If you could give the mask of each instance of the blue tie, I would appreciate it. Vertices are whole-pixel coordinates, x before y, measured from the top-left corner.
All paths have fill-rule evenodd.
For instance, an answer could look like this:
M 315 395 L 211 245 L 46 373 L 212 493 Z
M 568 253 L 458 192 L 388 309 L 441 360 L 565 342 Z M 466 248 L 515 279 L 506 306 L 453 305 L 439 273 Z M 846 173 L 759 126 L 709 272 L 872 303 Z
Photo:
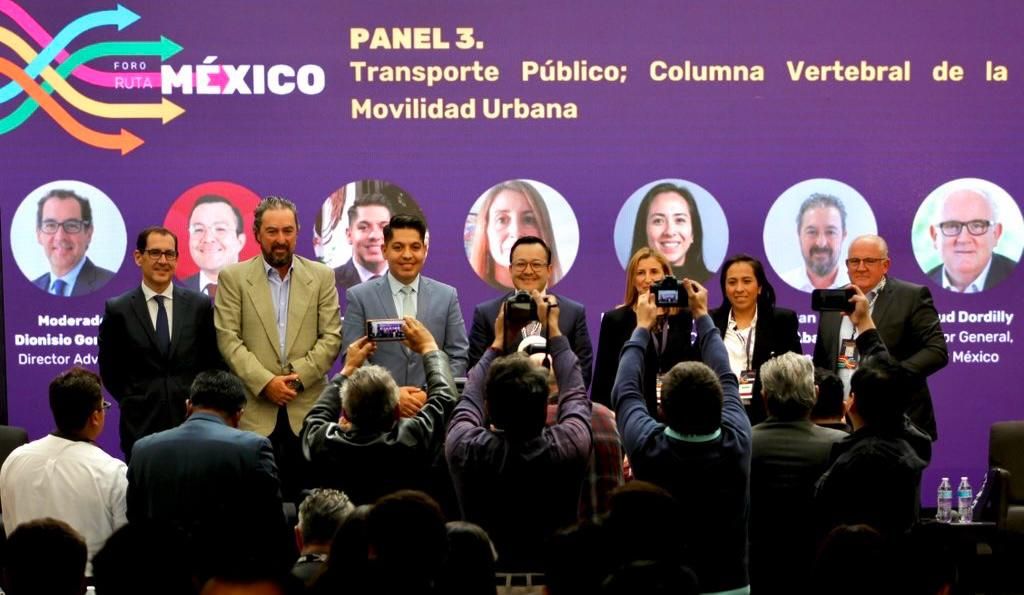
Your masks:
M 52 295 L 60 296 L 64 296 L 67 285 L 66 280 L 58 279 L 53 282 L 51 292 Z
M 170 335 L 167 312 L 164 303 L 166 296 L 158 295 L 153 298 L 156 300 L 158 308 L 156 322 L 156 334 L 158 347 L 163 355 L 168 355 L 170 347 Z

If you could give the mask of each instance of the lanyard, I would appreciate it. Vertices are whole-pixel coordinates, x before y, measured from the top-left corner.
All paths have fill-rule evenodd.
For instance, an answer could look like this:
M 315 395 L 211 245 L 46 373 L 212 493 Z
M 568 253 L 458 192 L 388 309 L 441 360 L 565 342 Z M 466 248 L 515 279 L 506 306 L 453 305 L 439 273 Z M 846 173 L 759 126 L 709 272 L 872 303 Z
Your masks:
M 752 363 L 751 359 L 752 337 L 754 329 L 754 325 L 751 325 L 745 338 L 740 334 L 739 329 L 736 325 L 733 329 L 741 343 L 741 346 L 745 349 L 746 365 L 746 369 L 750 371 Z
M 652 333 L 652 339 L 655 345 L 656 351 L 659 358 L 664 352 L 667 346 L 667 339 L 669 322 L 666 318 L 661 325 L 660 336 L 661 334 L 660 341 L 657 333 Z

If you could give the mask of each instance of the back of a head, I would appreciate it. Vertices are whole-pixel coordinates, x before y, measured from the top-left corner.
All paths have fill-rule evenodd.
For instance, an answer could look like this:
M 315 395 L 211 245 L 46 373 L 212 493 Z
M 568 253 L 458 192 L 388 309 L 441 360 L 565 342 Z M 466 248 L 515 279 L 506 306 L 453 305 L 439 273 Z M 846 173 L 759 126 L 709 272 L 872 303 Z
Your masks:
M 254 567 L 255 568 L 239 569 L 215 575 L 207 580 L 200 591 L 200 595 L 302 595 L 305 591 L 303 584 L 299 579 L 286 572 L 273 572 L 264 568 Z
M 66 523 L 52 518 L 43 518 L 21 524 L 7 537 L 5 566 L 6 590 L 7 595 L 80 595 L 84 590 L 84 575 L 87 556 L 87 549 L 83 537 Z
M 385 579 L 391 581 L 420 583 L 429 581 L 438 573 L 447 553 L 447 533 L 444 516 L 437 502 L 427 494 L 414 490 L 400 490 L 377 500 L 370 512 L 367 525 L 370 547 Z M 401 571 L 400 576 L 391 571 Z
M 394 425 L 399 401 L 399 387 L 387 369 L 376 365 L 364 365 L 355 371 L 346 381 L 341 390 L 341 404 L 346 418 L 355 427 L 362 430 L 375 430 L 386 431 Z
M 814 379 L 817 390 L 817 398 L 811 413 L 812 419 L 832 419 L 841 417 L 845 414 L 844 401 L 844 388 L 841 379 L 833 371 L 821 368 L 815 368 Z
M 603 526 L 586 520 L 576 525 L 556 531 L 546 543 L 544 570 L 547 592 L 551 595 L 590 595 L 599 591 L 609 569 L 619 562 L 613 550 L 622 545 L 609 540 L 609 531 Z
M 809 359 L 799 354 L 787 352 L 766 361 L 760 368 L 760 376 L 762 383 L 762 389 L 769 414 L 775 418 L 784 421 L 792 421 L 806 418 L 815 402 L 813 367 Z
M 219 370 L 209 370 L 198 373 L 191 386 L 189 399 L 193 407 L 198 408 L 211 409 L 229 415 L 233 415 L 243 409 L 246 403 L 245 389 L 240 379 L 236 376 L 228 372 Z
M 491 364 L 485 382 L 485 398 L 489 417 L 495 427 L 505 431 L 507 435 L 516 439 L 527 439 L 539 435 L 545 425 L 547 413 L 548 379 L 546 371 L 535 366 L 524 353 L 514 353 L 497 359 Z
M 114 532 L 93 559 L 93 577 L 98 593 L 105 595 L 136 595 L 140 590 L 140 585 L 145 585 L 146 595 L 188 595 L 196 592 L 194 581 L 194 561 L 191 557 L 192 549 L 188 535 L 179 527 L 171 523 L 144 520 L 131 522 Z
M 906 370 L 886 352 L 866 358 L 860 363 L 851 380 L 851 390 L 857 413 L 863 420 L 865 425 L 888 428 L 900 426 L 909 403 L 911 380 Z
M 326 569 L 317 580 L 312 592 L 318 594 L 327 594 L 346 590 L 357 593 L 367 587 L 370 582 L 367 575 L 369 542 L 368 525 L 369 514 L 374 505 L 363 505 L 357 507 L 346 516 L 335 533 L 328 556 Z
M 453 521 L 446 524 L 448 543 L 448 556 L 439 580 L 437 591 L 451 595 L 476 595 L 495 592 L 495 565 L 496 551 L 486 531 L 478 525 L 463 521 Z
M 684 511 L 680 502 L 662 487 L 643 481 L 633 481 L 614 489 L 609 500 L 609 511 L 602 526 L 608 531 L 608 542 L 615 544 L 615 557 L 620 564 L 631 561 L 667 559 L 678 562 L 686 558 L 685 541 L 679 537 L 685 533 Z
M 706 365 L 700 362 L 682 362 L 677 364 L 663 376 L 662 395 L 662 408 L 667 424 L 675 431 L 684 435 L 704 435 L 714 433 L 720 426 L 723 394 L 721 386 L 713 371 Z
M 346 494 L 337 490 L 321 488 L 315 488 L 304 499 L 298 509 L 298 524 L 304 545 L 329 545 L 342 522 L 355 509 L 355 505 L 351 502 Z
M 601 593 L 605 595 L 632 595 L 636 593 L 642 593 L 646 595 L 696 595 L 700 592 L 696 575 L 687 567 L 678 562 L 666 561 L 639 560 L 630 562 L 614 570 L 603 583 Z
M 49 404 L 58 432 L 67 435 L 73 434 L 83 429 L 92 414 L 102 403 L 101 385 L 99 376 L 93 372 L 79 367 L 75 367 L 58 375 L 49 385 Z
M 867 525 L 840 525 L 829 532 L 820 545 L 812 574 L 811 590 L 841 594 L 888 593 L 892 585 L 885 538 L 873 528 Z

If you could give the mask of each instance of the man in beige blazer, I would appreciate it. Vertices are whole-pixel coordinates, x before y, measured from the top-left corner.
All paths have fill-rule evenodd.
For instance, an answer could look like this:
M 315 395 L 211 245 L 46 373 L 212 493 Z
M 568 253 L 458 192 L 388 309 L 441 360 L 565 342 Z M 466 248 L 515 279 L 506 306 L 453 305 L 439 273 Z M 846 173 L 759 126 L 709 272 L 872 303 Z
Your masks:
M 301 488 L 303 459 L 298 436 L 305 416 L 324 387 L 327 374 L 339 352 L 341 341 L 340 308 L 333 272 L 329 267 L 294 254 L 299 227 L 295 204 L 278 197 L 267 197 L 255 210 L 254 234 L 261 247 L 261 255 L 225 268 L 220 272 L 214 317 L 220 351 L 232 371 L 241 378 L 246 388 L 247 404 L 239 428 L 270 437 L 281 474 L 285 498 L 296 495 Z

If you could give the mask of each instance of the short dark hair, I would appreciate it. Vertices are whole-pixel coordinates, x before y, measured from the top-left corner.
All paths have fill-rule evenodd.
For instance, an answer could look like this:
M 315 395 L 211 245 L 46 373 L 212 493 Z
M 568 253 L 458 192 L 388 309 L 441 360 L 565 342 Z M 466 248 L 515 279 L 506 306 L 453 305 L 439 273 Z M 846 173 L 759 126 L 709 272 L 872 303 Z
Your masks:
M 698 435 L 709 434 L 720 428 L 723 393 L 719 380 L 708 366 L 700 362 L 687 361 L 676 364 L 663 378 L 662 393 L 662 407 L 667 424 L 675 431 L 685 435 Z
M 390 242 L 394 235 L 393 229 L 413 229 L 419 232 L 421 242 L 425 241 L 427 229 L 424 221 L 420 218 L 412 215 L 402 214 L 391 216 L 389 223 L 383 230 L 384 238 L 385 242 Z
M 378 499 L 369 513 L 367 525 L 369 541 L 377 555 L 377 559 L 384 570 L 408 570 L 408 576 L 394 576 L 389 580 L 402 584 L 418 584 L 429 580 L 438 574 L 447 553 L 447 533 L 444 516 L 438 503 L 425 492 L 405 489 L 397 491 Z
M 244 408 L 246 401 L 245 389 L 240 379 L 236 376 L 228 372 L 220 370 L 208 370 L 199 373 L 195 378 L 190 389 L 189 399 L 193 407 L 207 408 L 231 415 L 235 414 Z
M 495 359 L 488 370 L 485 381 L 485 398 L 489 417 L 494 426 L 505 431 L 508 435 L 518 438 L 529 438 L 538 435 L 546 424 L 548 389 L 548 378 L 546 372 L 534 365 L 525 354 L 517 352 L 512 354 Z
M 45 203 L 51 199 L 61 199 L 59 200 L 73 199 L 77 201 L 80 207 L 82 220 L 87 228 L 92 225 L 92 211 L 91 206 L 88 200 L 71 190 L 61 189 L 55 189 L 50 191 L 38 201 L 37 208 L 37 229 L 41 229 L 43 211 Z
M 802 225 L 802 219 L 805 213 L 812 208 L 833 208 L 837 210 L 841 217 L 842 230 L 845 234 L 846 228 L 846 221 L 847 215 L 845 207 L 840 199 L 832 195 L 821 193 L 814 193 L 804 200 L 799 208 L 796 220 L 797 226 L 797 232 L 800 233 Z
M 817 388 L 817 397 L 815 405 L 811 412 L 811 417 L 815 419 L 840 417 L 845 414 L 844 405 L 844 389 L 842 381 L 833 371 L 822 368 L 815 368 L 815 384 Z
M 84 428 L 93 412 L 102 407 L 101 381 L 99 376 L 93 372 L 80 367 L 74 367 L 54 377 L 49 386 L 49 405 L 58 430 L 61 434 L 74 434 Z
M 517 247 L 521 245 L 529 245 L 533 244 L 540 245 L 544 248 L 547 260 L 547 264 L 551 265 L 552 253 L 550 248 L 544 240 L 536 236 L 524 236 L 517 239 L 512 246 L 509 255 L 510 262 Z
M 262 199 L 255 209 L 254 215 L 253 230 L 254 234 L 258 234 L 261 226 L 264 213 L 268 210 L 279 210 L 286 209 L 292 211 L 295 221 L 296 226 L 298 229 L 299 221 L 296 205 L 291 201 L 283 197 L 270 195 Z
M 912 382 L 908 372 L 894 359 L 887 352 L 865 357 L 851 377 L 851 389 L 857 412 L 867 425 L 889 426 L 900 425 L 908 405 Z
M 324 488 L 314 488 L 302 501 L 298 509 L 298 524 L 303 540 L 306 544 L 313 544 L 330 545 L 338 528 L 355 507 L 346 494 L 337 490 Z
M 136 244 L 136 250 L 143 253 L 146 249 L 149 235 L 156 233 L 160 235 L 167 235 L 171 236 L 174 242 L 174 248 L 177 253 L 178 249 L 178 239 L 176 235 L 166 227 L 160 226 L 149 226 L 140 231 L 137 237 Z
M 10 595 L 29 595 L 39 593 L 50 595 L 78 595 L 84 591 L 84 575 L 87 556 L 87 547 L 81 535 L 65 522 L 49 517 L 34 520 L 18 525 L 7 539 L 5 557 L 6 592 Z
M 237 206 L 236 206 L 225 197 L 211 194 L 199 197 L 193 205 L 189 215 L 189 221 L 197 208 L 202 205 L 207 204 L 225 204 L 230 208 L 236 220 L 236 235 L 243 234 L 243 218 L 241 212 Z
M 756 301 L 759 312 L 764 313 L 774 309 L 776 302 L 776 296 L 774 288 L 767 278 L 762 263 L 751 255 L 741 253 L 730 257 L 719 268 L 720 287 L 723 298 L 721 309 L 731 309 L 731 304 L 726 296 L 726 286 L 728 271 L 731 266 L 738 263 L 748 264 L 752 269 L 760 291 Z
M 359 207 L 378 206 L 385 207 L 392 214 L 394 210 L 391 199 L 382 193 L 378 192 L 361 194 L 356 197 L 347 212 L 348 220 L 348 226 L 351 228 L 357 219 Z
M 145 584 L 147 595 L 186 595 L 196 593 L 192 583 L 194 566 L 192 545 L 186 532 L 179 524 L 168 521 L 158 521 L 143 519 L 135 519 L 114 532 L 92 559 L 93 578 L 97 591 L 106 595 L 136 595 L 139 591 L 139 586 Z

